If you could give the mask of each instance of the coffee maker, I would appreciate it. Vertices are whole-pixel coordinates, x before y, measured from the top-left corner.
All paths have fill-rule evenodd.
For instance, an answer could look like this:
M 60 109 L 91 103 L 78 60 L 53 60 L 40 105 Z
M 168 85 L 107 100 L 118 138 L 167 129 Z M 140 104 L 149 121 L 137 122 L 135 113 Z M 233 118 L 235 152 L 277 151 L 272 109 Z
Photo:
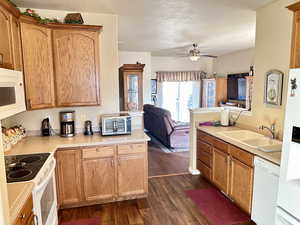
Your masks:
M 71 137 L 75 135 L 75 111 L 62 111 L 64 112 L 60 112 L 60 126 L 61 130 L 60 133 L 62 137 Z

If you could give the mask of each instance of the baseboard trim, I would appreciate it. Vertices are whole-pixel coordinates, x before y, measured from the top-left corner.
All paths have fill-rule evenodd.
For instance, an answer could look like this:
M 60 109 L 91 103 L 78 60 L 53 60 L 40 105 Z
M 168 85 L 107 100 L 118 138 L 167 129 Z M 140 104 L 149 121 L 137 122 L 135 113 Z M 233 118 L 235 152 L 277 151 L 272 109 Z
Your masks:
M 190 168 L 189 169 L 190 174 L 195 175 L 200 175 L 201 174 L 199 170 L 198 169 L 194 169 Z

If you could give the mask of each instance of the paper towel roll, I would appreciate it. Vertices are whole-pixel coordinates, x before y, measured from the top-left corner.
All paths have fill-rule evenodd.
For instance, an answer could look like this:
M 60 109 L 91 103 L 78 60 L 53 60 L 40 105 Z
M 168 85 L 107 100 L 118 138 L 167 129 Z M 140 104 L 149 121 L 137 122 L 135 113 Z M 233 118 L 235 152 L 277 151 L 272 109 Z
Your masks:
M 229 112 L 231 112 L 227 109 L 225 109 L 221 111 L 221 125 L 224 126 L 228 126 L 229 124 Z

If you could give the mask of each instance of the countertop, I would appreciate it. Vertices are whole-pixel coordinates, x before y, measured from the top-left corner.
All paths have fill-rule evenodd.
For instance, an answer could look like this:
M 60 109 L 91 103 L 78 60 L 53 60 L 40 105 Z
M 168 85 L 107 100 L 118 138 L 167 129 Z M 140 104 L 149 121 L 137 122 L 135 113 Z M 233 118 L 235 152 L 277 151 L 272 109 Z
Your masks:
M 59 148 L 85 147 L 99 145 L 106 145 L 128 143 L 141 142 L 145 142 L 151 139 L 145 134 L 143 130 L 134 130 L 131 135 L 107 136 L 101 136 L 98 132 L 91 136 L 86 136 L 82 134 L 78 134 L 73 137 L 68 137 L 68 138 L 57 136 L 44 137 L 38 136 L 31 136 L 27 137 L 22 140 L 11 149 L 4 154 L 7 155 L 15 155 L 26 154 L 54 152 Z
M 223 131 L 243 130 L 247 130 L 242 128 L 236 127 L 223 127 L 203 126 L 198 126 L 198 128 L 197 129 L 207 133 L 213 136 L 223 140 L 238 147 L 247 151 L 253 154 L 269 161 L 275 164 L 280 165 L 281 159 L 281 152 L 275 152 L 267 153 L 252 147 L 242 144 L 241 142 L 235 141 L 221 134 L 219 133 Z
M 5 155 L 18 155 L 22 154 L 43 153 L 54 153 L 57 149 L 61 148 L 84 147 L 99 145 L 106 145 L 127 143 L 144 142 L 151 140 L 144 132 L 143 130 L 134 130 L 131 135 L 109 136 L 104 137 L 97 133 L 92 136 L 84 136 L 83 134 L 79 134 L 73 137 L 65 138 L 57 136 L 44 137 L 38 136 L 30 136 L 23 139 L 19 143 L 12 147 L 9 151 L 5 152 Z M 7 184 L 10 212 L 10 216 L 12 223 L 16 218 L 32 191 L 34 184 L 33 182 L 19 182 L 17 183 L 11 183 Z
M 12 224 L 13 224 L 21 210 L 28 198 L 30 196 L 34 185 L 33 182 L 19 182 L 15 183 L 11 183 L 7 184 L 8 194 L 8 199 L 10 210 L 10 220 Z

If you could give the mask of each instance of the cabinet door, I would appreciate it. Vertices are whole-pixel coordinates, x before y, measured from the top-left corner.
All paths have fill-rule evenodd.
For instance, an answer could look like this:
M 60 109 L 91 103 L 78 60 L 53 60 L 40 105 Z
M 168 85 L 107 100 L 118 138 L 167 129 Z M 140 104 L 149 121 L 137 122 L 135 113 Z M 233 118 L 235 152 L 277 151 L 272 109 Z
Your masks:
M 83 162 L 83 176 L 85 199 L 89 201 L 107 199 L 113 199 L 115 196 L 115 165 L 113 156 L 106 158 L 101 158 L 85 160 Z
M 143 86 L 142 81 L 142 73 L 140 72 L 124 72 L 124 86 L 125 106 L 125 110 L 141 110 L 143 105 L 143 92 L 142 88 Z
M 233 158 L 231 161 L 231 174 L 230 191 L 230 195 L 233 200 L 244 210 L 248 213 L 250 214 L 251 212 L 252 199 L 253 183 L 253 168 L 252 168 L 241 162 L 240 161 Z
M 214 148 L 213 151 L 213 161 L 212 166 L 213 164 L 212 173 L 212 177 L 213 183 L 215 183 L 220 189 L 226 193 L 230 192 L 229 191 L 229 155 L 225 153 Z
M 56 155 L 57 163 L 56 179 L 58 188 L 58 199 L 59 205 L 64 205 L 80 203 L 83 199 L 82 185 L 81 162 L 81 151 L 77 149 L 73 150 L 65 150 L 57 151 Z
M 23 69 L 22 54 L 21 43 L 20 24 L 17 18 L 13 16 L 11 16 L 11 32 L 12 38 L 13 56 L 13 64 L 14 70 L 22 71 Z
M 26 94 L 27 104 L 27 109 L 39 109 L 53 107 L 55 106 L 54 91 L 53 68 L 52 51 L 51 30 L 47 28 L 36 25 L 31 24 L 21 23 L 21 32 L 22 38 L 23 56 Z
M 53 33 L 54 57 L 55 65 L 55 74 L 56 78 L 55 80 L 56 88 L 57 106 L 72 106 L 95 105 L 100 105 L 99 74 L 99 33 L 97 32 L 77 30 L 54 30 Z
M 26 225 L 35 225 L 35 222 L 34 219 L 35 221 L 34 216 L 32 213 L 31 216 L 27 222 Z
M 147 159 L 145 153 L 141 153 L 137 154 L 119 155 L 118 158 L 118 191 L 119 197 L 124 197 L 134 195 L 144 194 L 148 192 L 147 179 L 148 179 L 147 172 Z
M 10 15 L 5 9 L 0 6 L 0 28 L 1 32 L 0 39 L 0 68 L 14 69 L 13 68 L 13 62 L 12 47 L 10 19 Z

